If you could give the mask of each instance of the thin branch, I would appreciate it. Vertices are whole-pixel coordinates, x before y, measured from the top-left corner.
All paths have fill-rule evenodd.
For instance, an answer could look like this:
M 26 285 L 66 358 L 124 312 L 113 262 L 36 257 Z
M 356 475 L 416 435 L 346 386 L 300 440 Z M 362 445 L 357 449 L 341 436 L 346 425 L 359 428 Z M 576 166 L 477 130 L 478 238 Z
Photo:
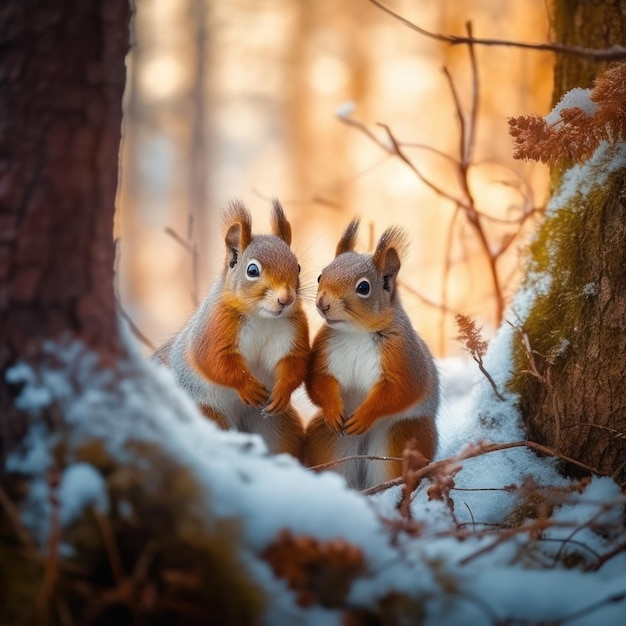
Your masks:
M 613 46 L 607 49 L 592 49 L 579 46 L 570 46 L 563 44 L 545 42 L 541 43 L 517 42 L 513 41 L 487 38 L 476 38 L 471 35 L 467 36 L 445 35 L 434 33 L 419 26 L 395 12 L 377 0 L 368 0 L 374 5 L 403 24 L 410 29 L 428 38 L 453 45 L 475 45 L 518 48 L 544 52 L 552 52 L 563 55 L 589 59 L 590 61 L 602 62 L 622 60 L 626 59 L 626 48 L 622 46 Z
M 11 500 L 0 484 L 0 505 L 13 528 L 17 537 L 23 545 L 29 548 L 36 548 L 36 543 L 34 540 L 24 527 L 20 519 L 19 514 Z
M 354 460 L 366 460 L 400 462 L 404 459 L 400 457 L 377 456 L 369 455 L 350 455 L 352 456 L 343 457 L 329 462 L 309 467 L 310 470 L 322 470 L 329 469 L 343 463 Z
M 602 555 L 598 558 L 597 562 L 591 566 L 586 570 L 593 572 L 597 571 L 608 561 L 620 553 L 626 551 L 626 541 L 623 541 L 608 552 Z
M 592 473 L 603 475 L 598 470 L 572 458 L 562 454 L 546 446 L 530 441 L 519 441 L 499 444 L 493 443 L 483 443 L 477 446 L 473 446 L 453 457 L 431 463 L 417 473 L 420 480 L 429 476 L 451 463 L 462 461 L 495 452 L 520 447 L 526 447 L 549 456 L 557 457 Z M 360 492 L 365 495 L 374 495 L 393 487 L 403 484 L 402 478 L 395 478 Z
M 396 138 L 387 124 L 380 123 L 376 124 L 385 130 L 392 147 L 386 149 L 402 160 L 416 175 L 424 184 L 441 197 L 460 205 L 467 210 L 472 210 L 467 204 L 460 199 L 450 194 L 425 177 L 410 159 L 406 155 L 401 148 L 401 145 Z
M 478 365 L 480 372 L 483 374 L 490 384 L 496 396 L 499 401 L 505 401 L 504 396 L 500 393 L 494 380 L 490 374 L 484 366 L 482 358 L 473 354 L 472 357 Z
M 48 540 L 48 552 L 45 559 L 43 578 L 36 600 L 35 606 L 38 625 L 43 626 L 49 623 L 50 611 L 59 572 L 58 552 L 61 539 L 60 504 L 58 490 L 60 479 L 60 472 L 54 468 L 48 475 L 48 481 L 50 512 Z
M 128 324 L 132 333 L 143 343 L 149 348 L 154 352 L 157 348 L 151 341 L 139 328 L 135 323 L 130 316 L 125 310 L 118 300 L 118 310 L 120 315 Z
M 466 155 L 467 167 L 471 162 L 474 148 L 475 136 L 477 124 L 478 110 L 479 106 L 480 84 L 478 70 L 478 66 L 476 58 L 474 46 L 469 43 L 468 48 L 469 53 L 472 81 L 472 95 L 470 113 L 470 122 L 468 126 L 468 133 L 465 150 L 466 150 Z M 472 24 L 468 21 L 466 24 L 466 30 L 469 37 L 473 37 Z
M 524 533 L 535 534 L 553 526 L 553 521 L 542 518 L 525 525 L 508 529 L 500 532 L 495 540 L 463 558 L 458 563 L 463 566 L 481 556 L 490 552 L 499 545 L 507 541 L 516 535 Z
M 170 227 L 165 227 L 164 231 L 188 252 L 191 258 L 192 268 L 192 285 L 191 294 L 192 303 L 197 307 L 199 303 L 198 270 L 199 253 L 197 246 L 193 241 L 193 234 L 194 222 L 193 215 L 190 213 L 188 217 L 188 240 L 183 239 L 179 234 Z
M 339 118 L 342 123 L 357 129 L 367 136 L 370 140 L 389 155 L 398 157 L 407 165 L 424 184 L 438 195 L 454 203 L 467 208 L 462 200 L 453 196 L 442 189 L 426 178 L 410 159 L 406 155 L 402 149 L 402 145 L 393 134 L 389 126 L 383 123 L 377 123 L 377 125 L 384 129 L 389 140 L 389 145 L 385 143 L 380 139 L 364 124 L 352 118 L 343 116 Z
M 445 305 L 445 304 L 436 302 L 433 300 L 425 296 L 420 292 L 404 281 L 398 281 L 398 283 L 403 289 L 419 299 L 425 304 L 429 306 L 443 311 L 446 313 L 452 314 L 456 312 Z
M 180 245 L 190 254 L 193 254 L 193 248 L 191 244 L 182 237 L 175 231 L 169 226 L 164 229 L 166 233 L 171 237 Z
M 100 514 L 96 509 L 93 512 L 95 520 L 101 535 L 106 553 L 109 560 L 110 568 L 117 585 L 121 586 L 125 579 L 124 569 L 120 552 L 116 542 L 115 535 L 108 517 Z

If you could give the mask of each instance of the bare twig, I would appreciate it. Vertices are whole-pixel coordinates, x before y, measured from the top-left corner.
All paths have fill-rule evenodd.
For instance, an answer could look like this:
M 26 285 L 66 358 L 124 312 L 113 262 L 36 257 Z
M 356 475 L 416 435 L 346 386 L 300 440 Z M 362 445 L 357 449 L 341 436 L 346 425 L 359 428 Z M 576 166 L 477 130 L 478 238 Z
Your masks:
M 419 26 L 395 12 L 377 0 L 368 0 L 374 5 L 412 30 L 428 38 L 453 45 L 474 45 L 504 47 L 511 47 L 543 52 L 548 52 L 588 59 L 592 61 L 602 62 L 622 60 L 626 59 L 626 49 L 622 46 L 613 46 L 607 49 L 591 49 L 579 46 L 572 46 L 555 43 L 534 43 L 486 38 L 476 38 L 471 35 L 466 36 L 444 35 L 431 32 Z
M 96 509 L 93 513 L 102 538 L 105 550 L 106 551 L 113 576 L 118 586 L 121 586 L 125 579 L 124 570 L 120 553 L 115 539 L 115 535 L 108 517 L 100 514 Z
M 591 566 L 587 568 L 587 571 L 597 571 L 608 561 L 614 557 L 622 552 L 626 551 L 626 540 L 613 547 L 613 549 L 599 557 L 596 563 Z
M 188 253 L 192 254 L 193 250 L 192 244 L 186 240 L 170 227 L 165 227 L 164 230 L 167 234 L 186 250 Z
M 34 540 L 26 530 L 21 522 L 19 514 L 9 497 L 0 484 L 0 504 L 14 531 L 17 537 L 23 545 L 29 548 L 35 548 L 36 544 Z
M 398 283 L 403 289 L 419 299 L 425 304 L 429 306 L 443 311 L 450 314 L 455 313 L 455 312 L 442 303 L 438 303 L 424 295 L 420 292 L 407 283 L 403 281 L 398 281 Z
M 567 544 L 571 543 L 575 535 L 585 528 L 590 528 L 593 524 L 601 515 L 614 506 L 613 504 L 608 505 L 604 503 L 600 508 L 591 518 L 580 524 L 575 528 L 572 531 L 567 537 L 563 539 L 561 544 L 558 550 L 554 556 L 555 563 L 559 561 Z
M 41 626 L 45 626 L 49 621 L 51 605 L 58 576 L 59 569 L 58 558 L 58 550 L 61 538 L 60 505 L 58 493 L 58 488 L 60 481 L 60 474 L 58 470 L 52 470 L 48 476 L 48 482 L 49 494 L 48 499 L 50 506 L 50 525 L 48 537 L 48 553 L 45 560 L 43 578 L 36 602 L 37 623 Z
M 194 306 L 198 306 L 199 302 L 198 275 L 198 263 L 199 255 L 197 247 L 193 240 L 193 231 L 194 223 L 193 214 L 188 215 L 188 239 L 186 240 L 170 227 L 165 227 L 164 231 L 188 252 L 191 258 L 192 266 L 192 285 L 191 298 Z
M 514 442 L 497 444 L 493 443 L 482 443 L 465 450 L 461 452 L 456 456 L 431 463 L 419 472 L 418 478 L 421 479 L 429 476 L 443 467 L 451 463 L 465 460 L 481 456 L 495 452 L 520 447 L 526 447 L 549 456 L 557 457 L 592 473 L 603 475 L 599 470 L 558 452 L 546 446 L 530 441 L 518 441 Z M 363 495 L 374 495 L 403 483 L 402 478 L 395 478 L 378 485 L 362 491 Z
M 396 462 L 404 460 L 400 457 L 376 456 L 368 455 L 350 455 L 352 456 L 343 457 L 329 462 L 309 467 L 309 469 L 317 471 L 328 469 L 349 461 L 358 460 L 368 460 L 379 461 Z
M 123 319 L 127 322 L 132 333 L 143 343 L 149 348 L 154 352 L 157 348 L 151 341 L 139 328 L 135 323 L 130 316 L 123 307 L 118 300 L 118 309 L 119 313 Z
M 507 541 L 516 535 L 528 533 L 532 535 L 541 532 L 554 525 L 551 520 L 545 518 L 541 518 L 523 526 L 516 527 L 501 531 L 493 542 L 468 555 L 459 561 L 459 565 L 465 565 L 483 555 L 490 552 L 498 546 Z

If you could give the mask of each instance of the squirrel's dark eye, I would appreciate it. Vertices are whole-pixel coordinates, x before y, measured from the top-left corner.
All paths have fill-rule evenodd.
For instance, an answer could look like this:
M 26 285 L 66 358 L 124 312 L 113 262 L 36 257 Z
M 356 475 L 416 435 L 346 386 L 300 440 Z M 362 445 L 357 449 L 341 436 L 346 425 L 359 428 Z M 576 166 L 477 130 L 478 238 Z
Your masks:
M 370 293 L 370 283 L 366 279 L 362 279 L 357 283 L 356 288 L 356 292 L 359 296 L 363 297 L 367 297 Z
M 299 275 L 301 271 L 301 267 L 298 263 L 298 273 Z
M 250 262 L 247 266 L 246 270 L 246 274 L 248 278 L 252 278 L 252 279 L 260 277 L 261 271 L 259 264 L 256 262 Z
M 321 279 L 321 273 L 317 278 L 317 282 L 319 283 Z

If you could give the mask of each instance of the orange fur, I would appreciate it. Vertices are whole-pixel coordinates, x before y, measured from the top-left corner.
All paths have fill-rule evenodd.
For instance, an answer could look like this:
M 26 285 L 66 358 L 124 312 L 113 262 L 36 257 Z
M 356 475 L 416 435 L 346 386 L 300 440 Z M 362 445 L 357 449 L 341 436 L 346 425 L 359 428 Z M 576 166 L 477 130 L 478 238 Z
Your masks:
M 262 383 L 252 375 L 244 359 L 238 350 L 238 334 L 241 316 L 235 308 L 218 301 L 206 323 L 199 332 L 194 335 L 194 341 L 189 347 L 187 358 L 188 364 L 199 372 L 201 376 L 217 384 L 235 389 L 244 404 L 261 407 L 269 399 L 269 394 Z
M 233 428 L 262 435 L 271 453 L 286 452 L 301 458 L 304 433 L 302 422 L 290 403 L 290 395 L 304 380 L 309 354 L 308 323 L 299 298 L 299 265 L 290 247 L 291 227 L 279 202 L 273 201 L 272 235 L 252 235 L 250 213 L 241 202 L 230 203 L 224 215 L 226 258 L 223 272 L 194 315 L 180 332 L 155 353 L 155 360 L 172 369 L 178 380 L 200 407 L 203 414 L 223 428 Z
M 400 302 L 396 283 L 407 241 L 402 230 L 396 227 L 388 228 L 380 238 L 373 256 L 354 252 L 359 221 L 353 220 L 345 230 L 337 246 L 335 259 L 323 271 L 319 279 L 317 308 L 326 322 L 314 339 L 305 384 L 310 398 L 321 410 L 307 427 L 304 457 L 309 466 L 330 462 L 342 456 L 360 455 L 400 457 L 408 440 L 416 438 L 421 452 L 428 459 L 433 459 L 437 444 L 435 419 L 439 398 L 437 370 L 428 348 L 413 328 Z M 351 486 L 362 489 L 387 478 L 402 475 L 402 462 L 389 463 L 383 468 L 365 465 L 363 461 L 351 461 L 337 466 L 335 470 L 345 474 Z

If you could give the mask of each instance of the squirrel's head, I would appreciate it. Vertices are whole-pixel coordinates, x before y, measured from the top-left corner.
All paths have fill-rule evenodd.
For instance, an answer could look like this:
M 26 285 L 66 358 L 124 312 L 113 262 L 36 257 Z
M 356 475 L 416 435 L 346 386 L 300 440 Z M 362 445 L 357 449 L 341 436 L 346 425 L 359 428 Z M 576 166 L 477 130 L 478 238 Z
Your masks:
M 225 238 L 227 253 L 224 274 L 224 297 L 228 299 L 230 304 L 246 315 L 256 315 L 269 318 L 286 316 L 293 309 L 298 293 L 300 268 L 296 257 L 290 248 L 291 238 L 291 227 L 279 202 L 274 199 L 271 224 L 273 234 L 265 235 L 253 235 L 251 229 L 251 217 L 247 208 L 239 201 L 231 203 L 224 214 Z
M 390 227 L 382 234 L 373 255 L 363 254 L 354 251 L 358 229 L 359 221 L 355 219 L 346 228 L 337 246 L 335 259 L 324 269 L 318 279 L 317 310 L 329 326 L 339 328 L 347 328 L 375 331 L 381 330 L 388 326 L 393 316 L 393 308 L 398 299 L 397 294 L 397 277 L 401 264 L 401 259 L 406 249 L 407 244 L 405 232 L 400 227 Z

